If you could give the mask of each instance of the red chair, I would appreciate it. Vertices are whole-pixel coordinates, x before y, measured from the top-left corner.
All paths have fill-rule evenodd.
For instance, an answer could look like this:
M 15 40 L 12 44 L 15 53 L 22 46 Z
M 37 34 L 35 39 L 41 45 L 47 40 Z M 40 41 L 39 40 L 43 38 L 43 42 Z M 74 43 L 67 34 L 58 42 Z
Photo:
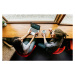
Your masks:
M 65 45 L 63 48 L 59 48 L 52 54 L 58 54 L 62 53 L 65 49 Z
M 36 47 L 36 45 L 34 45 L 33 49 L 30 53 L 22 55 L 23 54 L 19 54 L 16 50 L 16 53 L 20 56 L 24 57 L 28 57 L 33 51 Z

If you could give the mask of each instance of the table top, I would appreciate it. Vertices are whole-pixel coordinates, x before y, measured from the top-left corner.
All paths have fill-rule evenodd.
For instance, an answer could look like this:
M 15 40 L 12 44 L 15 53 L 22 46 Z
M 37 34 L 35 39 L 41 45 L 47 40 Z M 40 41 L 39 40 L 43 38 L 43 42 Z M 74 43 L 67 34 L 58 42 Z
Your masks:
M 25 33 L 26 35 L 30 27 L 30 24 L 7 24 L 7 26 L 2 28 L 2 34 L 3 32 L 2 37 L 4 38 L 8 38 L 17 37 L 21 37 L 25 35 Z M 62 26 L 55 24 L 37 24 L 40 25 L 40 30 L 38 36 L 35 38 L 43 38 L 41 34 L 42 30 L 46 30 L 46 38 L 50 38 L 49 28 L 52 28 L 53 30 L 57 28 L 60 28 L 61 29 L 69 35 L 69 36 L 66 37 L 69 38 L 73 38 L 73 26 Z M 32 35 L 30 35 L 26 38 L 32 38 Z

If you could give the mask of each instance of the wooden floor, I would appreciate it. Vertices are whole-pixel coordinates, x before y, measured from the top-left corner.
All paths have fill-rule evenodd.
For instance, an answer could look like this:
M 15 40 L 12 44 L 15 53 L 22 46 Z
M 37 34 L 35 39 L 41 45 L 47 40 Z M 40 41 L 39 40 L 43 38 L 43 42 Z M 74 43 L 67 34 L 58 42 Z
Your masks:
M 3 37 L 8 38 L 17 37 L 21 37 L 26 34 L 27 34 L 28 31 L 30 27 L 30 24 L 7 24 L 7 26 L 5 28 L 4 26 L 2 30 L 3 34 L 2 37 L 5 38 Z M 42 30 L 46 30 L 46 34 L 47 32 L 46 37 L 46 38 L 50 38 L 50 34 L 48 30 L 50 29 L 48 28 L 52 28 L 53 30 L 57 28 L 60 28 L 61 29 L 69 35 L 68 37 L 67 35 L 67 38 L 71 38 L 72 40 L 73 36 L 73 26 L 60 26 L 56 24 L 37 24 L 41 26 L 39 34 L 36 38 L 43 38 L 41 35 Z M 31 38 L 32 36 L 33 35 L 29 35 L 28 38 Z

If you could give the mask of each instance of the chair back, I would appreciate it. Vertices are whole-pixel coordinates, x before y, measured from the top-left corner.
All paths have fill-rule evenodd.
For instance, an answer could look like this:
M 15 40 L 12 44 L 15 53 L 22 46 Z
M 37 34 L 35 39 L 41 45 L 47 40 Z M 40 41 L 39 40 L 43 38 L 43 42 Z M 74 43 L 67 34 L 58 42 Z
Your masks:
M 54 54 L 58 54 L 62 53 L 65 49 L 65 46 L 62 47 L 64 48 L 59 48 L 54 52 L 52 53 Z
M 16 50 L 16 53 L 20 56 L 24 57 L 28 57 L 33 51 L 36 47 L 36 45 L 34 45 L 33 49 L 30 53 L 26 54 L 19 54 Z

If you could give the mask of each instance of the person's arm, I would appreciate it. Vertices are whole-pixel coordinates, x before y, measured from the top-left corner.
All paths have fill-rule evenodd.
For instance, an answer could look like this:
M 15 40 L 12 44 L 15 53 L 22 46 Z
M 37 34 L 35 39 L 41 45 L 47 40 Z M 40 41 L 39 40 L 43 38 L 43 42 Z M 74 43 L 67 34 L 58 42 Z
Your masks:
M 20 38 L 22 39 L 26 38 L 28 36 L 28 32 L 27 34 Z
M 58 45 L 55 43 L 44 43 L 47 48 L 57 47 L 56 46 Z
M 47 41 L 44 33 L 44 43 L 47 43 Z
M 42 35 L 44 38 L 44 42 L 45 46 L 51 48 L 49 47 L 53 47 L 57 45 L 53 43 L 51 44 L 50 45 L 47 41 L 44 33 L 42 33 Z
M 42 35 L 44 38 L 44 43 L 47 43 L 46 36 L 45 38 L 46 34 L 44 33 L 42 33 Z
M 25 39 L 31 32 L 32 31 L 29 32 L 25 35 L 22 37 L 21 38 L 21 39 Z
M 50 34 L 52 34 L 52 30 L 53 32 L 52 28 L 49 28 Z
M 31 44 L 34 39 L 37 34 L 38 36 L 38 32 L 36 33 L 35 33 L 29 43 Z
M 29 43 L 31 44 L 35 37 L 35 35 L 33 35 L 33 36 Z
M 34 39 L 35 36 L 34 35 L 29 43 L 31 44 Z

